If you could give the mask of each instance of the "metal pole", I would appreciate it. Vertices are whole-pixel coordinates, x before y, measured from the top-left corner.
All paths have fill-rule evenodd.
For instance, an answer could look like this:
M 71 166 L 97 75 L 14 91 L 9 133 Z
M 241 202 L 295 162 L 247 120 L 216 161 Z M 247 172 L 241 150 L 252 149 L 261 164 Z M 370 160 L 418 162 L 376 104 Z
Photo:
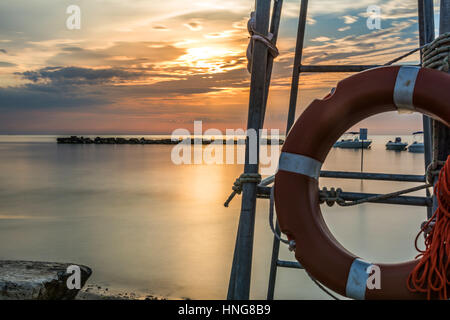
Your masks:
M 440 3 L 440 23 L 439 34 L 441 35 L 447 32 L 450 32 L 450 1 L 448 0 L 441 0 Z
M 361 144 L 361 173 L 363 173 L 363 162 L 364 148 L 364 144 L 362 139 Z
M 272 42 L 275 46 L 276 45 L 278 37 L 280 21 L 281 21 L 281 15 L 283 3 L 283 0 L 275 0 L 273 8 L 270 28 L 269 32 L 273 35 Z M 261 129 L 264 125 L 265 113 L 266 112 L 267 102 L 269 94 L 269 89 L 271 80 L 273 64 L 274 60 L 273 56 L 269 55 L 268 58 L 267 69 L 266 84 L 265 99 L 263 109 L 263 113 L 261 125 Z
M 434 12 L 434 7 L 433 0 L 418 0 L 419 16 L 419 32 L 420 46 L 422 46 L 433 41 L 435 37 Z M 430 117 L 423 115 L 424 147 L 425 151 L 424 155 L 425 159 L 425 171 L 431 162 L 432 158 L 432 122 Z M 431 218 L 433 211 L 431 207 L 427 207 L 427 214 L 428 218 Z M 427 188 L 426 194 L 429 198 L 431 196 L 430 192 Z M 422 64 L 422 55 L 420 58 Z
M 274 236 L 273 242 L 272 255 L 270 270 L 269 278 L 269 282 L 267 296 L 267 300 L 273 300 L 274 298 L 274 294 L 276 282 L 277 269 L 278 265 L 279 251 L 280 245 L 280 241 Z M 278 222 L 276 222 L 275 231 L 278 237 L 281 233 Z
M 302 0 L 300 9 L 297 38 L 295 58 L 294 59 L 293 72 L 290 101 L 288 119 L 287 118 L 286 136 L 294 122 L 299 83 L 300 67 L 302 56 L 306 23 L 308 0 Z M 273 300 L 275 288 L 279 254 L 280 242 L 274 235 L 273 243 L 271 263 L 267 296 L 267 300 Z M 276 234 L 280 235 L 281 233 L 278 222 L 276 222 L 275 229 Z
M 442 161 L 446 161 L 448 156 L 450 152 L 450 128 L 443 124 L 437 121 L 433 121 L 433 133 L 434 137 L 433 142 L 436 144 L 432 147 L 436 148 L 436 152 L 437 160 Z M 450 32 L 450 0 L 441 0 L 440 5 L 440 26 L 439 31 L 440 35 L 445 33 Z M 438 205 L 438 202 L 435 196 L 433 198 L 433 211 L 437 209 Z M 435 183 L 436 183 L 438 178 L 436 176 Z
M 238 230 L 227 298 L 235 300 L 249 300 L 251 276 L 255 215 L 257 183 L 246 183 L 243 185 L 241 210 Z M 261 41 L 254 41 L 254 47 L 251 80 L 248 119 L 247 127 L 248 131 L 256 130 L 257 140 L 257 150 L 251 150 L 248 136 L 246 146 L 246 162 L 244 168 L 244 173 L 258 173 L 259 153 L 259 130 L 262 122 L 266 83 L 268 49 Z M 270 0 L 256 0 L 256 32 L 267 36 L 270 16 Z M 250 163 L 250 152 L 257 152 L 256 157 L 258 163 Z
M 294 123 L 298 93 L 299 80 L 300 74 L 300 67 L 302 59 L 303 50 L 305 33 L 306 25 L 308 4 L 308 0 L 302 0 L 301 3 L 300 13 L 298 27 L 296 48 L 294 61 L 292 81 L 291 87 L 289 108 L 288 117 L 287 123 L 286 136 Z

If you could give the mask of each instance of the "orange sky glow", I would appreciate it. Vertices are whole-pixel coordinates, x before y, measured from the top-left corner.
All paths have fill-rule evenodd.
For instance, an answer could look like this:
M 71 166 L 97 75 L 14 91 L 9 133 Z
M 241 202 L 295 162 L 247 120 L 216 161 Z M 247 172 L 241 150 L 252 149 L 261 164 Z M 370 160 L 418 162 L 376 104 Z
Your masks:
M 249 14 L 254 8 L 254 0 L 194 0 L 189 2 L 178 0 L 155 1 L 135 0 L 126 2 L 117 0 L 63 1 L 38 0 L 31 2 L 23 0 L 6 0 L 0 6 L 0 133 L 109 134 L 169 134 L 180 127 L 192 130 L 194 120 L 202 120 L 204 128 L 245 128 L 248 108 L 249 77 L 245 55 L 248 39 L 246 26 Z M 418 46 L 417 11 L 415 0 L 374 0 L 350 1 L 312 0 L 310 5 L 303 64 L 381 64 Z M 267 113 L 266 128 L 279 128 L 283 133 L 286 121 L 300 1 L 285 0 L 278 46 L 281 53 L 275 63 Z M 348 74 L 306 74 L 301 76 L 298 115 L 314 98 L 323 98 L 337 82 Z M 398 115 L 391 113 L 377 116 L 363 123 L 374 133 L 409 133 L 422 128 L 420 115 Z M 366 9 L 369 4 L 379 4 L 382 10 L 382 30 L 369 30 L 366 26 Z M 81 8 L 81 30 L 66 29 L 66 7 L 76 3 Z M 405 62 L 418 63 L 418 54 L 409 57 Z

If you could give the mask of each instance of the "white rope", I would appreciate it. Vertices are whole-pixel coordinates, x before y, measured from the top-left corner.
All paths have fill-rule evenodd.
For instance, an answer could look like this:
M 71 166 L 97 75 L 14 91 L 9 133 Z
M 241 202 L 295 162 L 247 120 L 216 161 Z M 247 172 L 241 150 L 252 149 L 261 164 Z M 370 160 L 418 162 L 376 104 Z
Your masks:
M 272 43 L 273 38 L 273 34 L 268 32 L 268 36 L 262 35 L 256 31 L 256 15 L 254 10 L 250 15 L 250 18 L 247 25 L 247 28 L 250 35 L 250 41 L 248 46 L 246 55 L 248 60 L 247 70 L 251 73 L 252 68 L 253 58 L 254 42 L 259 41 L 267 46 L 270 53 L 274 59 L 280 54 L 276 46 Z
M 444 33 L 437 38 L 432 42 L 426 46 L 424 50 L 422 55 L 423 59 L 423 67 L 431 68 L 436 69 L 442 71 L 448 72 L 450 68 L 449 62 L 450 56 L 450 33 Z
M 269 224 L 272 231 L 275 237 L 280 241 L 285 244 L 289 245 L 289 250 L 292 251 L 295 249 L 295 241 L 292 240 L 290 241 L 286 239 L 281 238 L 281 237 L 275 229 L 273 220 L 274 218 L 274 187 L 272 186 L 270 193 L 270 197 L 269 216 Z

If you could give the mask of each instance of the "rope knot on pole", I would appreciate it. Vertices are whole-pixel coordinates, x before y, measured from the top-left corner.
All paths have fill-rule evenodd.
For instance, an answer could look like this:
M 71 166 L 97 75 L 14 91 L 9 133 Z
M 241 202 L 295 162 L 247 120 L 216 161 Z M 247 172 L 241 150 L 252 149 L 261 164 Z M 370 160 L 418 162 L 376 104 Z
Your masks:
M 261 175 L 258 173 L 243 173 L 237 178 L 233 184 L 232 188 L 232 192 L 224 204 L 225 207 L 228 207 L 230 203 L 235 196 L 237 194 L 241 194 L 242 190 L 243 184 L 248 183 L 255 183 L 259 184 L 261 181 Z
M 450 71 L 450 36 L 450 32 L 441 35 L 433 41 L 424 47 L 422 55 L 423 63 L 423 67 L 431 68 L 446 72 Z
M 248 61 L 247 70 L 251 73 L 253 62 L 253 57 L 254 41 L 259 41 L 266 45 L 269 51 L 269 54 L 275 59 L 279 54 L 279 50 L 273 42 L 274 35 L 272 33 L 268 33 L 268 37 L 256 31 L 256 15 L 254 11 L 250 13 L 250 18 L 247 24 L 247 28 L 250 35 L 250 41 L 248 46 L 246 55 Z
M 336 189 L 332 187 L 329 191 L 325 186 L 322 190 L 319 190 L 319 200 L 320 204 L 326 203 L 330 207 L 337 203 L 340 206 L 346 207 L 358 205 L 369 202 L 378 202 L 384 200 L 390 199 L 401 195 L 406 194 L 428 188 L 434 186 L 430 183 L 418 186 L 390 193 L 384 194 L 375 195 L 360 199 L 352 201 L 346 201 L 341 188 Z
M 436 177 L 439 176 L 440 171 L 441 167 L 445 164 L 445 161 L 438 161 L 434 159 L 432 161 L 427 168 L 426 173 L 426 177 L 427 181 L 429 184 L 433 184 Z
M 319 198 L 320 204 L 326 203 L 329 207 L 331 207 L 336 203 L 340 204 L 341 206 L 344 202 L 345 204 L 345 200 L 341 198 L 342 189 L 340 188 L 335 189 L 334 187 L 331 187 L 329 191 L 326 187 L 323 187 L 319 192 Z

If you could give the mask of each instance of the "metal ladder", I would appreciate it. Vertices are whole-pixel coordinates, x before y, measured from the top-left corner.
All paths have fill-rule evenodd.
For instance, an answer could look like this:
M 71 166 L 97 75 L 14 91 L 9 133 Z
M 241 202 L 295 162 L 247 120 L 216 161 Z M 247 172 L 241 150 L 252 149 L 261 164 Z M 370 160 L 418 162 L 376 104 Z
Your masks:
M 243 186 L 241 211 L 227 298 L 232 300 L 249 299 L 252 259 L 256 199 L 269 197 L 271 188 L 259 186 L 255 183 L 247 183 Z M 301 0 L 298 28 L 286 132 L 287 134 L 294 123 L 297 102 L 300 74 L 306 72 L 358 72 L 379 66 L 377 65 L 301 65 L 302 59 L 308 7 L 308 0 Z M 267 48 L 255 41 L 253 60 L 252 79 L 251 77 L 248 129 L 261 129 L 264 119 L 273 61 L 267 54 Z M 320 177 L 335 178 L 415 182 L 426 182 L 426 175 L 414 175 L 326 171 L 321 171 Z M 434 17 L 433 0 L 418 0 L 418 6 L 420 45 L 431 42 L 434 38 Z M 280 241 L 274 236 L 267 296 L 267 300 L 272 300 L 274 295 L 277 271 L 278 267 L 303 269 L 299 262 L 279 260 Z M 432 213 L 432 201 L 428 192 L 426 197 L 420 197 L 398 196 L 378 203 L 423 206 L 427 207 L 428 218 Z M 267 35 L 269 24 L 270 0 L 256 0 L 256 12 L 257 30 L 260 34 Z M 425 152 L 425 169 L 431 161 L 431 120 L 424 115 L 423 120 Z M 270 32 L 274 34 L 274 43 L 277 38 L 283 0 L 275 0 L 271 18 Z M 374 195 L 362 193 L 348 193 L 342 193 L 342 198 L 346 200 L 356 200 Z M 246 163 L 243 172 L 250 173 L 258 172 L 258 165 Z M 280 236 L 280 230 L 277 222 L 275 227 L 276 233 Z M 448 1 L 450 6 L 450 0 L 440 0 Z

